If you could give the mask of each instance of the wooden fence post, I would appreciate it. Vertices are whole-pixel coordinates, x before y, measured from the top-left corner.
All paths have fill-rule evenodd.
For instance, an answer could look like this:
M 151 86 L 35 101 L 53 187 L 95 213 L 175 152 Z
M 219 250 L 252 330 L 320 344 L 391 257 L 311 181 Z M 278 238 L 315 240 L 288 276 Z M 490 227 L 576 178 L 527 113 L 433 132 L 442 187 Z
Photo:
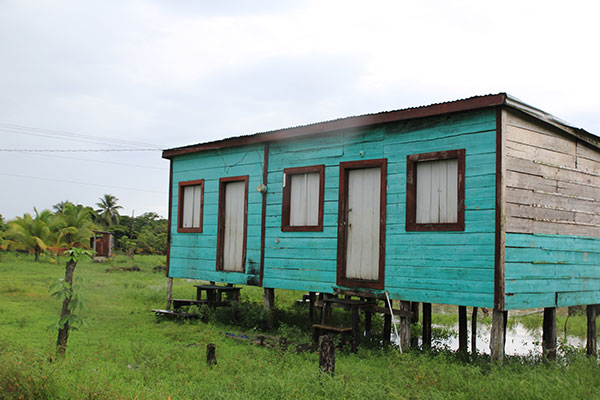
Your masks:
M 330 335 L 323 335 L 319 337 L 319 367 L 321 372 L 333 376 L 335 369 L 335 347 Z

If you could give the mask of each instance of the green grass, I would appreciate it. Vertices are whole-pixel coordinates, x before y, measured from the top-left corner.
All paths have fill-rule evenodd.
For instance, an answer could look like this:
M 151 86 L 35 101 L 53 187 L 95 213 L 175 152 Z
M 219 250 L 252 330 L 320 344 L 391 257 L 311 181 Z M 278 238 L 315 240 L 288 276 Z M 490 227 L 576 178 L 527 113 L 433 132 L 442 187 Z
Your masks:
M 74 274 L 84 279 L 90 310 L 85 316 L 91 325 L 70 334 L 65 360 L 54 358 L 56 333 L 45 329 L 58 318 L 60 304 L 51 298 L 47 289 L 50 281 L 64 275 L 64 260 L 51 265 L 47 256 L 39 263 L 32 262 L 32 258 L 4 253 L 0 262 L 0 399 L 208 399 L 223 398 L 246 399 L 265 398 L 356 399 L 369 398 L 412 399 L 531 399 L 600 398 L 599 368 L 595 362 L 574 351 L 563 362 L 546 364 L 527 358 L 511 358 L 502 366 L 490 364 L 484 356 L 469 364 L 458 361 L 450 352 L 435 353 L 406 352 L 402 356 L 393 350 L 382 350 L 374 343 L 362 346 L 357 355 L 341 351 L 336 352 L 336 375 L 332 378 L 318 374 L 318 354 L 260 347 L 226 337 L 225 332 L 259 334 L 263 289 L 246 287 L 242 291 L 245 298 L 239 309 L 242 315 L 236 323 L 232 322 L 232 310 L 224 309 L 211 315 L 209 323 L 158 322 L 149 309 L 165 307 L 166 279 L 163 273 L 153 273 L 153 268 L 164 263 L 164 257 L 136 256 L 135 262 L 121 256 L 114 262 L 115 266 L 140 266 L 141 272 L 104 272 L 111 265 L 80 262 Z M 284 335 L 297 342 L 309 341 L 308 310 L 295 307 L 293 302 L 302 295 L 298 292 L 276 290 L 280 326 L 271 335 Z M 177 298 L 194 298 L 193 281 L 175 280 L 174 293 Z M 216 343 L 218 365 L 211 368 L 205 364 L 207 343 Z M 381 333 L 381 319 L 374 320 L 375 335 Z M 334 318 L 345 319 L 343 313 L 336 313 Z

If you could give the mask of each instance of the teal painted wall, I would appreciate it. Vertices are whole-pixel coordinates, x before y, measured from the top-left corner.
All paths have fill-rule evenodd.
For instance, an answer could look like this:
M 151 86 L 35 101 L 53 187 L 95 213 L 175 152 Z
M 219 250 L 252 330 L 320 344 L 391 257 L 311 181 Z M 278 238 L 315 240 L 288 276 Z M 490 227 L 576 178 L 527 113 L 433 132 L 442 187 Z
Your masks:
M 600 239 L 583 237 L 556 235 L 530 234 L 516 234 L 508 233 L 506 237 L 505 288 L 505 301 L 507 309 L 522 309 L 538 307 L 560 307 L 583 304 L 600 304 Z
M 267 206 L 264 287 L 331 292 L 336 285 L 337 233 L 339 162 L 367 159 L 388 158 L 385 287 L 393 298 L 416 301 L 489 307 L 493 306 L 495 203 L 495 110 L 485 110 L 385 125 L 367 130 L 337 133 L 331 136 L 275 143 L 270 146 Z M 406 174 L 406 155 L 456 149 L 466 148 L 465 200 L 465 232 L 405 232 Z M 283 168 L 325 164 L 325 189 L 324 228 L 322 232 L 281 232 Z
M 383 158 L 388 159 L 385 287 L 392 297 L 407 300 L 486 307 L 493 307 L 495 203 L 495 110 L 481 110 L 389 124 L 369 129 L 270 144 L 266 222 L 264 287 L 330 292 L 336 287 L 337 230 L 339 162 Z M 174 157 L 173 162 L 172 232 L 169 276 L 242 284 L 257 284 L 260 261 L 260 229 L 262 196 L 255 188 L 262 183 L 263 149 L 263 145 L 204 152 Z M 466 148 L 465 209 L 465 232 L 405 232 L 406 155 Z M 249 175 L 248 238 L 245 273 L 216 272 L 216 258 L 219 177 Z M 324 228 L 322 232 L 281 232 L 283 168 L 325 164 L 325 187 Z M 178 181 L 205 179 L 203 233 L 176 233 Z
M 255 188 L 262 184 L 263 164 L 264 159 L 263 146 L 247 146 L 178 156 L 173 159 L 173 175 L 171 221 L 171 238 L 169 276 L 179 278 L 190 278 L 240 284 L 258 284 L 260 268 L 260 244 L 262 195 Z M 225 177 L 243 176 L 249 174 L 248 197 L 247 248 L 244 273 L 222 272 L 216 270 L 216 256 L 218 213 L 219 179 Z M 178 207 L 178 183 L 182 181 L 195 180 L 204 179 L 203 233 L 177 233 Z

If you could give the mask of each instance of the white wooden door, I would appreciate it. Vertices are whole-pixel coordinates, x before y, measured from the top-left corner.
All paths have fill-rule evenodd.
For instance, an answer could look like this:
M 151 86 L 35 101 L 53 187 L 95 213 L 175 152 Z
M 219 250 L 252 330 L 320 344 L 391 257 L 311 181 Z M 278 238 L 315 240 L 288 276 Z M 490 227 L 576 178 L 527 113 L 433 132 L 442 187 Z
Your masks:
M 371 280 L 379 280 L 379 272 L 380 220 L 381 181 L 381 167 L 348 170 L 346 230 L 346 278 L 350 279 Z
M 228 271 L 243 272 L 244 268 L 243 261 L 244 240 L 245 212 L 245 181 L 230 182 L 225 184 L 224 216 L 223 239 L 223 270 Z

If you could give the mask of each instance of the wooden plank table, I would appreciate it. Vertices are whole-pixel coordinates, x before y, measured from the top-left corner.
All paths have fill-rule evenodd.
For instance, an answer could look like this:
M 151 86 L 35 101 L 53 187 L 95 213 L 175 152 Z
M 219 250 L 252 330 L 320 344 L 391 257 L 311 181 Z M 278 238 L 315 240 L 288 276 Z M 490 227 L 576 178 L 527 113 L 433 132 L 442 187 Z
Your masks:
M 207 304 L 213 304 L 217 306 L 234 301 L 239 301 L 241 288 L 237 288 L 232 286 L 221 286 L 213 284 L 206 285 L 195 285 L 197 292 L 196 301 L 200 302 L 204 302 Z M 223 300 L 223 294 L 226 294 L 226 301 Z M 206 296 L 202 296 L 204 292 Z
M 322 306 L 323 308 L 321 313 L 322 319 L 321 324 L 313 325 L 313 329 L 320 331 L 326 331 L 343 333 L 349 330 L 349 328 L 334 327 L 330 325 L 331 321 L 331 307 L 335 305 L 346 309 L 350 309 L 352 314 L 352 348 L 353 352 L 356 352 L 360 341 L 360 309 L 370 310 L 377 305 L 375 300 L 356 300 L 334 297 L 327 297 L 322 299 Z

